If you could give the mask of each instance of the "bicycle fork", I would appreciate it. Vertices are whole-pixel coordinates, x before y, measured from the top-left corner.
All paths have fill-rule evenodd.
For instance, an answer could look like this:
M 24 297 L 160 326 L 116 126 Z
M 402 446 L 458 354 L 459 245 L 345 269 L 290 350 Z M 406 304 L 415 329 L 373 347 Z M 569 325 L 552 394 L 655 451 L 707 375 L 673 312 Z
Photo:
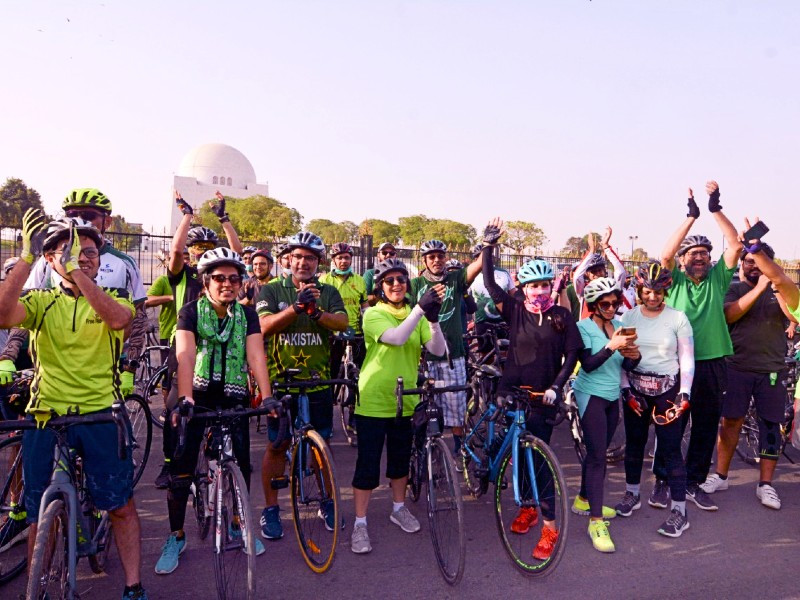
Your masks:
M 534 460 L 532 447 L 525 438 L 524 434 L 526 433 L 524 411 L 516 411 L 514 419 L 516 424 L 512 448 L 512 463 L 514 470 L 512 479 L 515 504 L 521 507 L 538 507 L 540 503 L 538 486 L 534 472 Z M 522 497 L 521 488 L 521 479 L 525 473 L 530 481 L 532 499 L 526 499 Z M 520 447 L 522 447 L 524 455 L 520 455 Z

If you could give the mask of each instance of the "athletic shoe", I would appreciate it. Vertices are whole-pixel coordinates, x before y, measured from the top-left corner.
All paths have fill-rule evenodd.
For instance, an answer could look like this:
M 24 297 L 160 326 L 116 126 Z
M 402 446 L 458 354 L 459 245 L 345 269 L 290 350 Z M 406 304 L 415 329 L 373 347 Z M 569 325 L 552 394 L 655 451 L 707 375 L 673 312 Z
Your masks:
M 781 507 L 781 501 L 774 487 L 768 484 L 761 486 L 757 486 L 756 493 L 757 498 L 761 501 L 762 505 L 772 509 L 779 510 Z
M 588 534 L 592 542 L 595 549 L 604 553 L 611 553 L 615 552 L 615 547 L 608 531 L 608 522 L 601 520 L 595 520 L 593 519 L 589 521 Z
M 538 513 L 536 509 L 532 507 L 521 507 L 517 516 L 512 523 L 510 529 L 513 533 L 520 534 L 525 534 L 538 523 Z
M 590 506 L 587 500 L 578 495 L 574 501 L 571 509 L 573 513 L 586 516 L 590 516 Z M 602 508 L 602 519 L 610 519 L 616 517 L 616 511 L 610 507 L 604 506 Z
M 164 545 L 159 559 L 155 567 L 156 574 L 167 574 L 171 573 L 178 567 L 179 559 L 179 555 L 183 553 L 185 549 L 186 543 L 185 537 L 182 539 L 178 539 L 176 533 L 171 533 Z
M 328 499 L 321 502 L 318 512 L 318 517 L 324 520 L 326 529 L 331 532 L 334 530 L 334 502 L 332 499 Z M 345 522 L 342 516 L 341 523 L 341 528 L 345 529 Z
M 635 494 L 629 491 L 626 491 L 621 501 L 615 507 L 616 513 L 621 516 L 626 517 L 631 516 L 633 511 L 641 508 L 640 494 Z
M 463 466 L 463 456 L 461 451 L 453 454 L 453 459 L 455 466 L 457 472 L 462 473 L 464 469 Z
M 229 525 L 228 532 L 228 537 L 232 540 L 242 539 L 241 529 L 237 527 L 233 527 L 233 525 Z M 255 545 L 255 551 L 257 557 L 265 553 L 265 548 L 262 542 L 261 542 L 256 537 L 254 541 Z M 246 548 L 245 549 L 245 553 L 247 553 Z
M 124 592 L 122 596 L 122 600 L 149 600 L 146 591 L 141 586 L 136 590 L 131 590 Z
M 656 479 L 655 485 L 649 497 L 648 502 L 649 505 L 656 508 L 667 508 L 670 501 L 670 490 L 667 481 L 665 480 Z
M 658 530 L 658 533 L 670 537 L 678 537 L 682 534 L 684 530 L 688 529 L 690 525 L 688 519 L 688 515 L 684 515 L 677 508 L 673 508 L 670 513 L 667 519 Z
M 693 501 L 698 508 L 708 511 L 714 511 L 718 510 L 718 506 L 713 501 L 708 494 L 697 485 L 687 488 L 686 495 L 689 500 Z
M 553 551 L 559 536 L 559 532 L 546 526 L 542 528 L 541 536 L 536 546 L 532 552 L 532 556 L 538 560 L 543 561 L 549 559 Z
M 709 495 L 718 491 L 726 491 L 729 487 L 729 482 L 727 478 L 723 479 L 716 473 L 715 473 L 708 476 L 706 480 L 698 486 Z
M 169 464 L 165 463 L 162 466 L 160 471 L 155 480 L 155 487 L 158 489 L 167 489 L 170 483 Z
M 366 525 L 360 524 L 355 524 L 351 537 L 351 551 L 358 554 L 367 553 L 371 552 L 372 549 Z
M 7 519 L 0 529 L 0 553 L 4 552 L 16 544 L 26 540 L 29 525 L 26 522 L 26 512 L 16 512 L 12 509 Z
M 400 527 L 404 532 L 413 533 L 420 531 L 420 523 L 409 510 L 405 505 L 398 510 L 391 513 L 390 517 L 390 521 Z
M 263 509 L 260 520 L 262 538 L 273 540 L 281 539 L 283 536 L 283 530 L 279 512 L 280 511 L 279 506 L 274 506 Z

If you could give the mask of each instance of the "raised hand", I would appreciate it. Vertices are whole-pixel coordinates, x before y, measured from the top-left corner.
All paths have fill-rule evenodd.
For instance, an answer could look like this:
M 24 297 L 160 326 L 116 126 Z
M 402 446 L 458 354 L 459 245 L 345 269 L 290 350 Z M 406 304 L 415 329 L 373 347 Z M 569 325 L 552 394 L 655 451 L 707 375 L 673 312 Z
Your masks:
M 230 220 L 228 215 L 225 210 L 226 206 L 226 200 L 223 194 L 217 190 L 215 194 L 217 200 L 216 202 L 212 201 L 210 204 L 210 208 L 213 213 L 219 218 L 220 223 L 224 223 Z
M 694 198 L 692 188 L 688 188 L 688 198 L 687 202 L 688 210 L 687 217 L 697 219 L 700 215 L 700 210 Z
M 31 265 L 42 253 L 43 245 L 46 232 L 45 217 L 41 210 L 36 208 L 30 208 L 25 213 L 23 217 L 22 228 L 22 242 L 21 259 Z
M 182 195 L 176 189 L 175 194 L 175 201 L 176 205 L 183 215 L 193 215 L 194 212 L 190 204 L 182 198 Z
M 503 221 L 498 217 L 492 218 L 484 229 L 483 238 L 483 245 L 496 245 L 503 233 Z
M 720 192 L 718 182 L 711 180 L 706 183 L 706 190 L 709 195 L 708 208 L 711 213 L 719 212 L 722 208 L 720 201 Z
M 70 236 L 68 242 L 63 246 L 59 261 L 64 268 L 67 275 L 80 268 L 79 263 L 79 259 L 82 249 L 79 236 L 77 233 L 74 223 L 70 228 Z

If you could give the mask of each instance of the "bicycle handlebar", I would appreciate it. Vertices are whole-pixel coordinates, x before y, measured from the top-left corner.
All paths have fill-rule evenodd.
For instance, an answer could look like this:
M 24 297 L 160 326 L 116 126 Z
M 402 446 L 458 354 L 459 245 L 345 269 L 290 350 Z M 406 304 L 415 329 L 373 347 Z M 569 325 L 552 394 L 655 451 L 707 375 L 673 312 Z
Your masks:
M 471 390 L 471 385 L 455 385 L 439 387 L 435 385 L 435 380 L 431 379 L 426 380 L 425 384 L 420 388 L 403 389 L 403 377 L 398 377 L 395 392 L 397 403 L 396 419 L 402 418 L 403 400 L 403 396 L 410 395 L 418 395 L 427 397 L 449 392 L 466 391 Z

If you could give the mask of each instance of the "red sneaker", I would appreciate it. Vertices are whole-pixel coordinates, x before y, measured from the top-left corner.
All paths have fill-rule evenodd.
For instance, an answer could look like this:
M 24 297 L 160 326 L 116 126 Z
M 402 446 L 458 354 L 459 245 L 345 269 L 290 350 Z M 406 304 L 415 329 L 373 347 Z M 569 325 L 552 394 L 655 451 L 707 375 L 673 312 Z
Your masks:
M 558 540 L 559 532 L 548 527 L 543 526 L 540 539 L 536 546 L 532 552 L 532 556 L 538 560 L 543 561 L 549 559 L 554 549 L 555 544 Z
M 531 507 L 522 507 L 517 516 L 512 523 L 510 528 L 513 533 L 524 534 L 528 532 L 530 528 L 536 525 L 538 521 L 538 514 L 535 508 Z

